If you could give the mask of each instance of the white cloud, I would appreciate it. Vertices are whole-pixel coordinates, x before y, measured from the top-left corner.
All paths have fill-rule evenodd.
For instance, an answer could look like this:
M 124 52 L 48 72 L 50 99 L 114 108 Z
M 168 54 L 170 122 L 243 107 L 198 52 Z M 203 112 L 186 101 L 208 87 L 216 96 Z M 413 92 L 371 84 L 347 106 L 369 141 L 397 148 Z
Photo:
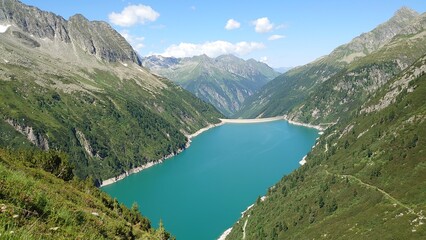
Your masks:
M 113 24 L 124 27 L 128 27 L 137 24 L 145 24 L 145 23 L 150 21 L 151 22 L 155 21 L 160 15 L 159 13 L 154 10 L 149 6 L 145 6 L 145 5 L 140 4 L 138 5 L 132 5 L 125 7 L 121 13 L 111 12 L 113 13 L 109 14 L 109 19 Z
M 274 28 L 278 30 L 279 29 L 284 29 L 288 27 L 286 24 L 281 24 L 277 26 Z
M 233 19 L 229 19 L 227 22 L 227 23 L 225 27 L 226 30 L 231 30 L 235 29 L 240 28 L 240 23 L 237 21 Z
M 268 63 L 268 59 L 265 55 L 264 57 L 261 57 L 259 61 L 264 63 L 267 64 Z
M 218 41 L 210 42 L 206 42 L 201 44 L 185 43 L 181 43 L 178 45 L 174 44 L 170 46 L 162 53 L 158 54 L 163 56 L 170 57 L 190 57 L 205 54 L 211 57 L 216 57 L 220 55 L 225 54 L 245 55 L 255 50 L 264 48 L 265 47 L 263 43 L 255 42 L 245 42 L 231 43 L 226 41 L 222 41 Z
M 271 23 L 267 17 L 262 17 L 264 18 L 259 18 L 253 21 L 252 23 L 255 27 L 255 31 L 259 33 L 263 33 L 270 32 L 273 28 L 274 27 L 273 23 Z
M 143 37 L 137 37 L 132 35 L 126 30 L 123 31 L 119 33 L 132 45 L 132 46 L 135 50 L 139 52 L 142 48 L 146 47 L 145 46 L 143 42 L 145 38 Z
M 286 37 L 283 35 L 272 35 L 267 39 L 271 41 L 272 41 L 284 38 Z

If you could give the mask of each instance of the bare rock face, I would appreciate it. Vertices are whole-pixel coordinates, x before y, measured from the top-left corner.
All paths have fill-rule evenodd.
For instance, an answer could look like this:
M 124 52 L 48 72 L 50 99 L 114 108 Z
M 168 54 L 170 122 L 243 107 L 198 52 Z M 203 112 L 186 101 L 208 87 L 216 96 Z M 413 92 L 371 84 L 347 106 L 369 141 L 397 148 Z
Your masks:
M 339 47 L 330 54 L 330 57 L 337 59 L 339 61 L 343 61 L 348 63 L 352 62 L 356 58 L 365 56 L 380 48 L 391 41 L 393 37 L 399 34 L 409 26 L 418 18 L 419 14 L 413 10 L 405 7 L 403 7 L 396 12 L 393 17 L 386 22 L 380 25 L 371 31 L 363 34 L 353 39 L 350 43 L 343 45 Z
M 50 12 L 46 12 L 42 11 L 37 8 L 25 5 L 20 2 L 16 0 L 5 0 L 0 2 L 0 22 L 7 22 L 14 25 L 23 31 L 32 35 L 39 38 L 47 38 L 52 40 L 57 39 L 66 42 L 70 42 L 70 40 L 67 29 L 67 21 L 61 17 Z
M 107 23 L 99 21 L 90 21 L 79 14 L 72 16 L 68 21 L 54 13 L 43 11 L 35 7 L 25 5 L 16 0 L 4 0 L 0 2 L 0 24 L 10 24 L 18 28 L 23 32 L 40 39 L 46 38 L 55 41 L 59 41 L 75 45 L 79 47 L 84 51 L 101 59 L 108 62 L 124 62 L 129 61 L 141 65 L 141 62 L 137 54 L 126 40 Z M 22 34 L 16 33 L 14 37 L 25 36 Z M 37 43 L 30 43 L 36 47 Z
M 137 54 L 126 40 L 107 23 L 100 21 L 89 21 L 83 16 L 78 14 L 71 17 L 68 22 L 68 29 L 71 41 L 87 52 L 109 62 L 127 61 L 131 61 L 141 66 L 141 63 Z

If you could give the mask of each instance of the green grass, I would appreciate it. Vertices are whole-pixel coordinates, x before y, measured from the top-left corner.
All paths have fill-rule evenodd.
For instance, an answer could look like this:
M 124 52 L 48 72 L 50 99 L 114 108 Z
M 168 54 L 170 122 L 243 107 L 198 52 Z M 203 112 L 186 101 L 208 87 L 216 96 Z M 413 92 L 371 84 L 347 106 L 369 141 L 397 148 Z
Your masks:
M 94 186 L 90 179 L 82 181 L 73 176 L 67 157 L 63 153 L 52 151 L 47 152 L 33 151 L 13 151 L 0 149 L 0 239 L 167 239 L 171 236 L 161 228 L 156 230 L 152 228 L 149 220 L 141 216 L 136 204 L 130 210 Z

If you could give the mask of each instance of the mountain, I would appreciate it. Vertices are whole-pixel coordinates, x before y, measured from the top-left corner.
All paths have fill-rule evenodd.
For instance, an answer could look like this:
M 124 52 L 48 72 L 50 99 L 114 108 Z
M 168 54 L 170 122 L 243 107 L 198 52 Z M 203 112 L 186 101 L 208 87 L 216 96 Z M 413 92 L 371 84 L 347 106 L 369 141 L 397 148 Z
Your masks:
M 426 150 L 426 74 L 426 54 L 411 66 L 381 88 L 373 98 L 351 116 L 326 130 L 306 159 L 307 163 L 270 188 L 264 201 L 260 200 L 236 223 L 227 239 L 315 239 L 319 238 L 340 239 L 424 239 L 426 235 L 425 219 L 426 203 L 426 176 L 425 159 L 423 154 Z
M 426 177 L 425 159 L 422 154 L 426 149 L 425 137 L 426 121 L 426 50 L 425 46 L 426 14 L 419 15 L 406 8 L 402 8 L 387 22 L 379 26 L 371 32 L 354 39 L 351 43 L 339 47 L 329 55 L 312 63 L 291 71 L 272 81 L 291 88 L 285 90 L 287 97 L 283 95 L 276 99 L 276 107 L 280 108 L 280 99 L 285 105 L 278 114 L 286 114 L 290 118 L 328 126 L 318 140 L 314 148 L 306 157 L 306 163 L 294 172 L 284 177 L 250 208 L 234 226 L 227 239 L 316 239 L 320 238 L 339 239 L 422 239 L 426 237 L 425 217 Z M 272 101 L 265 94 L 262 99 L 267 107 L 261 112 L 266 115 Z M 339 61 L 355 53 L 353 46 L 363 46 L 362 54 Z M 305 94 L 300 98 L 296 98 L 297 94 Z
M 100 181 L 120 174 L 132 168 L 177 152 L 185 147 L 188 140 L 186 136 L 210 124 L 219 122 L 218 118 L 222 116 L 214 107 L 201 101 L 185 90 L 164 78 L 154 75 L 141 66 L 141 60 L 126 40 L 105 22 L 89 21 L 81 15 L 75 15 L 66 20 L 59 16 L 33 7 L 27 6 L 15 0 L 5 0 L 0 2 L 0 101 L 0 147 L 17 148 L 35 148 L 60 150 L 68 154 L 73 165 L 76 176 L 83 179 L 89 176 Z
M 188 58 L 179 58 L 156 56 L 150 56 L 143 58 L 142 65 L 154 73 L 167 78 L 178 84 L 193 93 L 201 99 L 212 104 L 224 114 L 230 116 L 240 109 L 242 103 L 270 80 L 278 76 L 278 73 L 265 64 L 252 59 L 246 61 L 232 55 L 223 55 L 215 58 L 211 58 L 205 55 Z
M 281 74 L 286 72 L 292 69 L 294 67 L 280 67 L 278 68 L 274 68 L 275 71 L 281 73 Z
M 369 94 L 384 84 L 396 74 L 412 63 L 422 55 L 425 38 L 421 35 L 423 30 L 413 29 L 416 24 L 422 26 L 419 22 L 423 17 L 408 8 L 402 8 L 388 21 L 380 25 L 371 31 L 355 38 L 349 43 L 336 48 L 332 53 L 313 62 L 303 66 L 295 68 L 281 75 L 267 84 L 256 94 L 246 101 L 243 107 L 236 115 L 240 117 L 251 117 L 286 115 L 295 120 L 316 123 L 332 121 L 344 111 L 361 102 L 365 101 Z M 399 55 L 399 48 L 408 47 L 413 50 Z M 399 34 L 407 37 L 409 41 L 395 38 Z M 386 56 L 385 60 L 382 56 Z

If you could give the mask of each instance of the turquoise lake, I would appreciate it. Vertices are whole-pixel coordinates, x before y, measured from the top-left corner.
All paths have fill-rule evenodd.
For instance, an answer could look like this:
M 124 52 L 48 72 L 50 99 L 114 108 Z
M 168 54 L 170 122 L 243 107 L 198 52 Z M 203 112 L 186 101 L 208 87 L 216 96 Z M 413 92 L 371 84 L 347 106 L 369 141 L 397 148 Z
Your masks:
M 265 195 L 268 189 L 284 176 L 300 166 L 299 162 L 309 151 L 315 143 L 318 133 L 315 129 L 292 125 L 285 121 L 247 124 L 226 124 L 209 130 L 194 138 L 190 147 L 179 155 L 143 171 L 132 175 L 116 183 L 101 188 L 129 208 L 136 201 L 143 215 L 148 217 L 155 227 L 162 220 L 166 229 L 179 240 L 202 240 L 216 239 L 228 228 L 236 222 L 247 207 L 256 201 L 257 197 Z

